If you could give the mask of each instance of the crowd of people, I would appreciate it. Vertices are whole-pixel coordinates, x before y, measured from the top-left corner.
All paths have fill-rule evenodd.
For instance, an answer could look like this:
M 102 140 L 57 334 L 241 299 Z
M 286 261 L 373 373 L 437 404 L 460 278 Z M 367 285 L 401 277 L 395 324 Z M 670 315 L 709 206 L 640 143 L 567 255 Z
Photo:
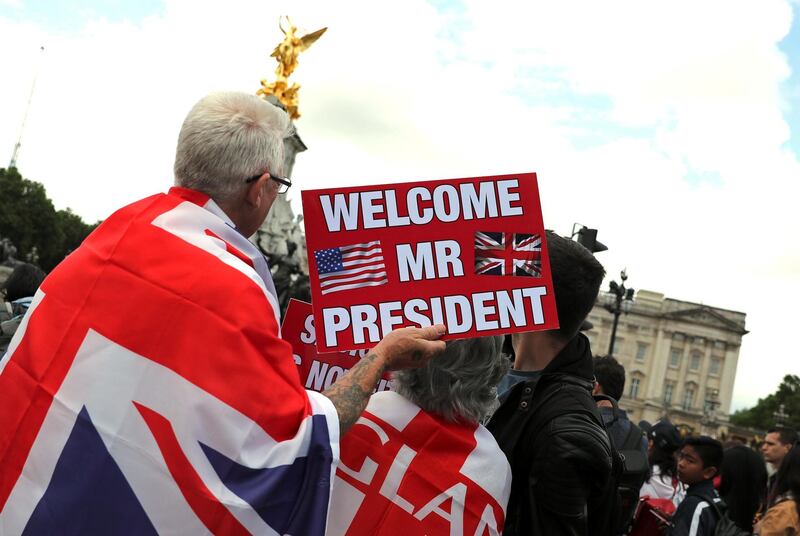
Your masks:
M 445 326 L 395 329 L 322 394 L 301 389 L 289 346 L 279 337 L 279 297 L 259 250 L 246 241 L 262 223 L 277 195 L 292 185 L 283 175 L 283 141 L 291 132 L 285 113 L 255 96 L 223 92 L 205 97 L 190 111 L 180 132 L 175 165 L 175 188 L 122 209 L 102 225 L 42 283 L 43 275 L 24 265 L 4 285 L 7 320 L 14 320 L 16 335 L 0 368 L 0 424 L 0 533 L 76 528 L 79 533 L 108 533 L 114 518 L 113 533 L 191 533 L 189 522 L 214 533 L 374 534 L 641 535 L 709 536 L 716 534 L 792 535 L 800 533 L 800 451 L 796 431 L 770 429 L 760 451 L 702 436 L 683 437 L 669 419 L 635 424 L 619 405 L 625 386 L 625 369 L 611 356 L 595 356 L 581 328 L 594 304 L 606 271 L 595 257 L 578 242 L 546 232 L 559 329 L 510 334 L 506 347 L 500 336 L 441 342 Z M 146 390 L 136 391 L 130 414 L 118 422 L 90 405 L 70 405 L 59 388 L 73 360 L 109 365 L 104 382 L 128 379 L 132 354 L 157 363 L 136 379 L 188 397 L 170 399 L 169 406 L 182 408 L 181 421 L 170 421 L 142 401 Z M 83 453 L 79 478 L 60 469 L 59 454 L 41 455 L 55 444 L 39 445 L 35 427 L 48 425 L 51 406 L 58 406 L 59 422 L 92 422 L 119 464 Z M 116 407 L 119 393 L 100 382 L 84 382 L 86 398 Z M 109 470 L 130 482 L 129 492 L 107 500 L 97 487 L 110 481 Z M 165 324 L 187 317 L 215 324 L 193 325 L 193 333 L 174 333 Z M 197 389 L 212 390 L 200 379 L 203 372 L 223 376 L 211 402 Z M 49 491 L 59 477 L 81 481 L 54 500 Z M 385 371 L 395 371 L 393 391 L 372 393 Z M 28 326 L 21 320 L 40 283 L 39 303 Z M 130 300 L 99 294 L 106 288 L 124 289 L 131 284 Z M 131 319 L 129 327 L 108 323 L 107 312 Z M 151 298 L 160 314 L 149 317 L 138 310 Z M 213 274 L 227 278 L 224 284 L 204 286 Z M 52 345 L 43 342 L 48 329 L 61 335 Z M 189 387 L 173 379 L 173 372 L 191 380 Z M 101 317 L 85 314 L 89 307 L 103 308 Z M 225 386 L 227 374 L 237 374 L 237 385 Z M 235 300 L 223 300 L 222 291 L 237 293 Z M 198 345 L 199 338 L 216 342 L 211 348 Z M 262 376 L 271 378 L 266 385 L 250 384 Z M 73 436 L 58 443 L 65 453 Z M 220 352 L 231 346 L 231 360 Z
M 13 336 L 16 332 L 32 302 L 34 294 L 44 279 L 46 275 L 38 266 L 28 263 L 20 263 L 15 265 L 9 276 L 0 286 L 0 295 L 3 299 L 0 309 L 0 355 L 5 353 Z

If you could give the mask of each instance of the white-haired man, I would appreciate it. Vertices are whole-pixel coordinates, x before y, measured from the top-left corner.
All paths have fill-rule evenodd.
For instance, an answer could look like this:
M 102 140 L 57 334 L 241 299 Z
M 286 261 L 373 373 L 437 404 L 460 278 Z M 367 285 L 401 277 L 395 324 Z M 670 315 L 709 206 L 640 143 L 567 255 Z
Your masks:
M 362 417 L 342 441 L 340 464 L 335 478 L 328 527 L 330 535 L 395 534 L 499 534 L 503 531 L 505 513 L 511 487 L 511 468 L 504 454 L 489 431 L 479 424 L 496 401 L 496 386 L 510 366 L 508 360 L 501 352 L 503 336 L 449 341 L 443 354 L 420 368 L 394 373 L 394 392 L 380 392 L 372 396 Z
M 174 188 L 124 207 L 112 215 L 45 280 L 0 365 L 0 533 L 148 534 L 152 533 L 323 534 L 339 436 L 355 422 L 384 371 L 420 365 L 443 348 L 443 326 L 397 330 L 388 336 L 323 395 L 305 391 L 300 385 L 289 345 L 280 339 L 278 304 L 266 261 L 246 238 L 260 227 L 278 194 L 291 184 L 283 176 L 283 144 L 291 126 L 284 112 L 251 95 L 219 92 L 199 101 L 184 120 L 177 145 Z

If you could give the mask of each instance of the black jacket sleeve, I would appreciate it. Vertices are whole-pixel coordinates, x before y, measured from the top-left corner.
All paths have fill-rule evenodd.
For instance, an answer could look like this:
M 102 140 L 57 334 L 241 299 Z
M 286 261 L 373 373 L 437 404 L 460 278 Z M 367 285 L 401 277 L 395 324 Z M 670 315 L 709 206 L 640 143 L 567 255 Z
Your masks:
M 582 535 L 595 534 L 599 519 L 608 515 L 603 510 L 603 495 L 608 494 L 612 467 L 611 450 L 608 438 L 604 430 L 582 414 L 567 414 L 554 419 L 549 425 L 537 442 L 543 445 L 542 455 L 535 458 L 528 476 L 529 496 L 532 504 L 528 504 L 528 510 L 535 519 L 531 519 L 531 527 L 541 527 L 545 534 Z
M 685 499 L 681 502 L 672 519 L 673 526 L 670 532 L 670 536 L 713 536 L 716 526 L 716 514 L 713 508 L 704 500 L 699 497 L 692 495 L 687 495 Z

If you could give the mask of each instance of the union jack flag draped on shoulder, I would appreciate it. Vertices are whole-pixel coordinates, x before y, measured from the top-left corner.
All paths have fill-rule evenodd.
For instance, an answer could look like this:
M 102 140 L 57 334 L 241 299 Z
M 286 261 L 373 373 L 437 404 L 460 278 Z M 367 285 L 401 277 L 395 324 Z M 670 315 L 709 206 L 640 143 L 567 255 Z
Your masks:
M 475 232 L 475 273 L 481 275 L 495 275 L 530 276 L 537 277 L 541 276 L 541 248 L 542 240 L 540 235 L 532 234 L 501 232 Z
M 266 260 L 206 194 L 175 188 L 125 207 L 111 216 L 45 280 L 0 365 L 0 534 L 324 534 L 333 467 L 338 456 L 338 419 L 332 403 L 320 394 L 302 389 L 289 344 L 280 339 L 278 305 Z

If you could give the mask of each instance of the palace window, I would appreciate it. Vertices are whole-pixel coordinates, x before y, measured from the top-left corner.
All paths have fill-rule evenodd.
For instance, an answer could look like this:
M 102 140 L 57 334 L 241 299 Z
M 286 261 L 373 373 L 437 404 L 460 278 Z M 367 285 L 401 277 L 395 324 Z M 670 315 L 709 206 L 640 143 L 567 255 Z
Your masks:
M 637 349 L 635 359 L 638 361 L 643 362 L 645 359 L 648 347 L 648 344 L 639 342 L 637 344 Z
M 709 374 L 715 376 L 719 376 L 721 369 L 721 359 L 717 357 L 712 357 L 710 365 Z
M 625 340 L 619 337 L 616 337 L 614 341 L 611 353 L 614 357 L 617 357 L 619 352 L 621 349 L 623 345 L 624 341 Z
M 691 384 L 686 386 L 683 399 L 683 404 L 682 406 L 684 410 L 690 410 L 694 406 L 695 390 L 695 386 Z
M 709 414 L 713 414 L 719 406 L 719 389 L 706 389 L 706 397 L 704 401 L 704 413 Z
M 672 403 L 672 400 L 675 384 L 674 382 L 666 382 L 664 390 L 664 402 L 668 405 Z
M 690 366 L 690 370 L 694 371 L 698 371 L 700 369 L 701 359 L 701 354 L 696 352 L 695 352 L 691 354 Z
M 673 368 L 679 368 L 682 354 L 682 350 L 677 348 L 671 348 L 669 362 L 669 366 Z
M 631 399 L 635 399 L 638 397 L 638 393 L 640 385 L 640 378 L 633 377 L 631 380 L 629 391 L 629 396 Z

